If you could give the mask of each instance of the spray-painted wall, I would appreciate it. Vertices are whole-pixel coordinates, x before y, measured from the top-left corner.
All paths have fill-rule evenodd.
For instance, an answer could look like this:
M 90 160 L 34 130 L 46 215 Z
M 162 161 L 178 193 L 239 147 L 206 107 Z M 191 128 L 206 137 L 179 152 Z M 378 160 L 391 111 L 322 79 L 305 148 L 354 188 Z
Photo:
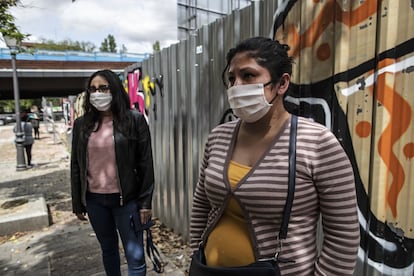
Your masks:
M 295 57 L 294 82 L 286 103 L 290 111 L 313 119 L 329 127 L 343 145 L 353 165 L 355 173 L 361 231 L 361 241 L 356 275 L 414 275 L 414 177 L 413 173 L 414 141 L 414 128 L 413 119 L 414 95 L 411 90 L 414 85 L 414 2 L 409 0 L 323 1 L 275 1 L 253 1 L 251 6 L 234 12 L 230 15 L 198 30 L 195 36 L 161 51 L 142 63 L 142 74 L 153 86 L 147 85 L 149 121 L 152 132 L 156 174 L 156 191 L 154 197 L 154 210 L 156 215 L 170 227 L 187 239 L 193 188 L 197 180 L 199 164 L 207 135 L 212 128 L 219 123 L 228 107 L 224 88 L 220 79 L 226 51 L 244 38 L 259 35 L 271 37 L 287 43 L 292 47 L 290 54 Z
M 353 164 L 357 187 L 361 241 L 359 255 L 359 263 L 357 275 L 414 275 L 413 263 L 414 259 L 414 176 L 413 172 L 414 142 L 414 129 L 413 118 L 414 96 L 411 89 L 414 84 L 414 1 L 402 0 L 368 0 L 366 1 L 285 1 L 278 11 L 274 23 L 274 39 L 282 40 L 292 46 L 290 54 L 294 56 L 296 63 L 293 79 L 297 85 L 292 92 L 293 102 L 300 102 L 299 114 L 313 118 L 322 123 L 329 121 L 328 125 L 341 142 Z

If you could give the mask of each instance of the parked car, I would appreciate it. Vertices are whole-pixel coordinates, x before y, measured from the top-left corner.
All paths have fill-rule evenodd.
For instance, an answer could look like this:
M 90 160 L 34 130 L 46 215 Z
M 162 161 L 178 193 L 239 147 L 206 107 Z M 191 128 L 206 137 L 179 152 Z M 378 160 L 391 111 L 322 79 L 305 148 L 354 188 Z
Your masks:
M 0 114 L 0 125 L 5 125 L 10 123 L 14 123 L 16 120 L 15 114 Z

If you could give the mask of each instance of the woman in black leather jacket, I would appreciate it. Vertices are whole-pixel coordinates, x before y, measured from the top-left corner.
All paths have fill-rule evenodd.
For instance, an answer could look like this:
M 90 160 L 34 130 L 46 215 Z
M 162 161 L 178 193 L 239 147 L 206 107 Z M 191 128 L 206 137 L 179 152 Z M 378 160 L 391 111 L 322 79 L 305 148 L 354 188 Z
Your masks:
M 122 241 L 128 265 L 128 275 L 145 275 L 146 267 L 143 246 L 143 234 L 139 227 L 151 221 L 151 206 L 154 183 L 154 175 L 150 131 L 144 116 L 139 112 L 130 110 L 129 98 L 118 76 L 110 70 L 101 70 L 93 73 L 88 82 L 84 106 L 84 115 L 75 121 L 73 131 L 71 161 L 71 182 L 73 211 L 80 220 L 86 220 L 86 212 L 101 246 L 104 266 L 107 275 L 120 275 L 120 258 L 118 246 L 118 232 Z

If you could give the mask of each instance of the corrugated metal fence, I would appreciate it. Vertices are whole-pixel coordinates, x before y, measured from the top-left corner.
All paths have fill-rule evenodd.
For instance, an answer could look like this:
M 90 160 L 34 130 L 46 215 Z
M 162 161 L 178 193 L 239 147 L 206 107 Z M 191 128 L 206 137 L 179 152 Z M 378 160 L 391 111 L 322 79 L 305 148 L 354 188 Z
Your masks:
M 152 81 L 163 79 L 163 89 L 157 86 L 155 95 L 151 97 L 149 117 L 152 136 L 156 179 L 156 190 L 154 194 L 154 213 L 168 226 L 188 240 L 189 234 L 189 221 L 193 189 L 198 177 L 200 160 L 202 156 L 205 141 L 211 128 L 218 124 L 222 115 L 227 108 L 224 86 L 221 79 L 221 73 L 225 65 L 225 56 L 228 50 L 241 40 L 248 37 L 259 35 L 268 36 L 273 26 L 273 15 L 276 5 L 276 1 L 254 1 L 251 5 L 241 10 L 236 10 L 230 15 L 200 28 L 193 37 L 166 48 L 142 62 L 142 70 L 143 76 L 149 75 Z

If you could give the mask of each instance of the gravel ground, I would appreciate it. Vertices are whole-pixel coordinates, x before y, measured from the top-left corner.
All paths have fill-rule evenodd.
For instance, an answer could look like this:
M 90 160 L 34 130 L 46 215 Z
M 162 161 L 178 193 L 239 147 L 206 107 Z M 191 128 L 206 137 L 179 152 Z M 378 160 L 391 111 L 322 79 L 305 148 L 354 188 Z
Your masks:
M 40 140 L 35 140 L 32 151 L 34 168 L 16 172 L 16 149 L 13 143 L 14 137 L 12 125 L 0 126 L 0 198 L 7 198 L 35 194 L 43 194 L 50 213 L 51 225 L 38 231 L 20 232 L 0 237 L 0 274 L 8 271 L 12 275 L 34 275 L 29 272 L 36 271 L 36 265 L 40 267 L 42 262 L 33 263 L 33 256 L 47 255 L 46 265 L 50 268 L 50 275 L 103 275 L 99 246 L 95 236 L 88 222 L 82 222 L 76 219 L 71 211 L 69 164 L 69 155 L 67 149 L 65 128 L 64 124 L 57 124 L 55 134 L 48 133 L 44 124 L 40 128 Z M 165 272 L 161 275 L 185 275 L 189 264 L 190 250 L 188 244 L 157 219 L 156 224 L 153 228 L 153 237 L 164 258 L 165 264 Z M 157 275 L 152 271 L 152 264 L 148 263 L 149 275 Z M 1 258 L 7 251 L 7 259 Z

